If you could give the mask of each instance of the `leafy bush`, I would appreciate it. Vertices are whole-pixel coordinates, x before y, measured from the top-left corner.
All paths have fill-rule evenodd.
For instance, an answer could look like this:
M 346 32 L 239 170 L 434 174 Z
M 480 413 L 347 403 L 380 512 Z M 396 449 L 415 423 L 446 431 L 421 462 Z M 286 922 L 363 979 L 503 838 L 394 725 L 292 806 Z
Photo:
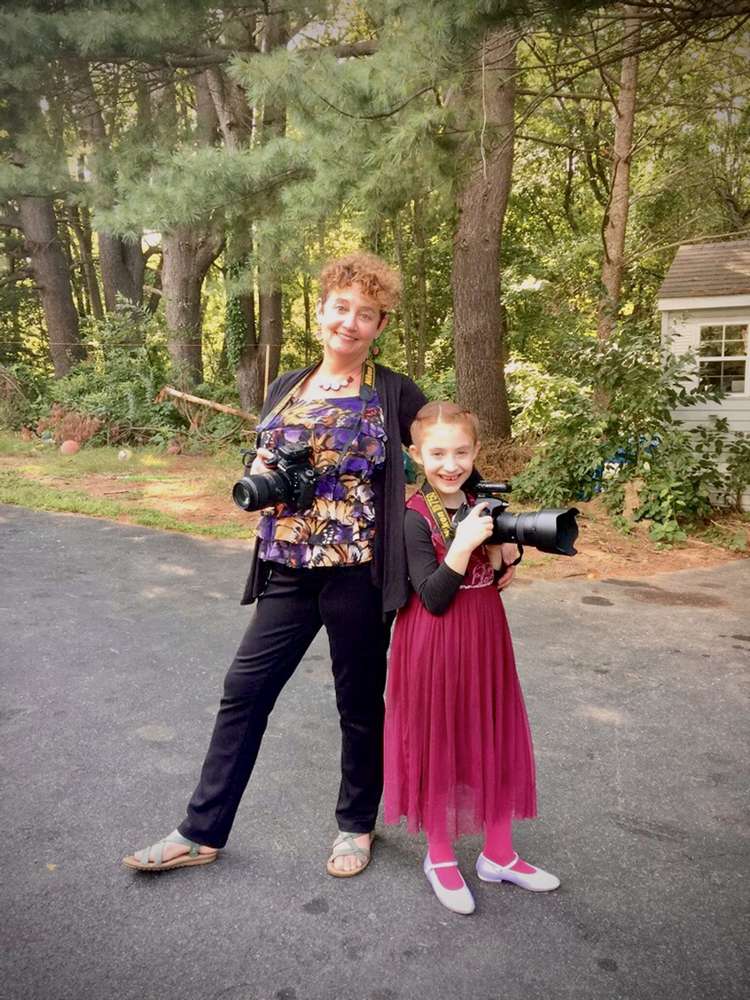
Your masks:
M 712 498 L 737 497 L 747 483 L 750 443 L 737 435 L 733 441 L 725 420 L 690 431 L 680 427 L 671 414 L 674 409 L 720 398 L 719 392 L 695 388 L 695 359 L 690 355 L 662 354 L 657 338 L 649 327 L 633 323 L 621 327 L 605 346 L 594 342 L 577 356 L 576 365 L 582 381 L 580 387 L 570 379 L 546 377 L 524 365 L 518 367 L 518 380 L 511 397 L 522 404 L 517 420 L 534 429 L 547 423 L 546 432 L 532 461 L 513 484 L 519 496 L 553 507 L 603 491 L 612 510 L 622 513 L 626 482 L 637 482 L 639 501 L 632 517 L 653 520 L 652 537 L 671 542 L 685 536 L 681 524 L 708 515 Z M 729 466 L 722 472 L 721 463 L 725 451 Z
M 539 365 L 519 358 L 512 358 L 505 367 L 509 404 L 513 418 L 514 433 L 518 435 L 541 435 L 553 424 L 574 415 L 589 413 L 591 409 L 591 389 L 572 378 L 561 375 L 551 375 Z
M 164 443 L 187 424 L 170 403 L 154 403 L 155 396 L 171 378 L 170 361 L 163 338 L 140 310 L 132 308 L 109 314 L 103 321 L 88 321 L 87 332 L 90 345 L 88 357 L 73 367 L 67 376 L 52 383 L 49 393 L 51 400 L 67 412 L 96 417 L 101 423 L 101 428 L 93 439 L 94 443 Z
M 9 430 L 17 430 L 35 424 L 48 405 L 47 397 L 49 381 L 48 377 L 37 369 L 25 363 L 18 362 L 6 367 L 0 367 L 0 427 Z
M 727 506 L 731 506 L 737 511 L 741 510 L 742 494 L 747 490 L 750 483 L 750 436 L 742 432 L 735 432 L 732 438 L 726 443 L 724 451 L 724 458 L 726 462 L 726 470 L 721 490 L 722 496 Z

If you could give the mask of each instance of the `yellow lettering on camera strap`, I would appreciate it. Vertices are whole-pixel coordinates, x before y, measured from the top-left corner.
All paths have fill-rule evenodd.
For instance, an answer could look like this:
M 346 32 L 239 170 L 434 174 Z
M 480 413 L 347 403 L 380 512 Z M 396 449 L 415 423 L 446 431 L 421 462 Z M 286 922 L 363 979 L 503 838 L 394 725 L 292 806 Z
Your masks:
M 454 530 L 450 519 L 443 503 L 437 493 L 426 480 L 420 491 L 434 519 L 444 541 L 446 545 L 450 544 L 454 536 Z

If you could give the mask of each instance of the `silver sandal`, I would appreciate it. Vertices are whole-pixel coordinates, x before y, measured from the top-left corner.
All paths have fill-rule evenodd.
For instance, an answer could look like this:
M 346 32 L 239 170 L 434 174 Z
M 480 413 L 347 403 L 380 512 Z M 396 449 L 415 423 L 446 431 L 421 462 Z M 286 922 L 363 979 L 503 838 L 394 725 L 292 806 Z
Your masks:
M 186 838 L 175 829 L 164 838 L 152 845 L 123 858 L 123 864 L 132 869 L 142 871 L 162 871 L 180 867 L 208 864 L 216 860 L 218 853 L 218 849 L 209 854 L 199 854 L 201 845 Z M 178 844 L 189 848 L 188 853 L 179 855 L 167 861 L 163 861 L 164 849 L 169 844 Z
M 327 872 L 334 877 L 343 878 L 355 876 L 364 871 L 371 861 L 372 847 L 376 836 L 374 832 L 369 832 L 370 842 L 370 848 L 363 848 L 354 842 L 356 837 L 365 835 L 357 832 L 349 833 L 340 830 L 333 844 L 332 851 L 327 863 Z M 334 860 L 342 856 L 352 856 L 362 859 L 363 863 L 359 867 L 349 871 L 338 870 L 333 864 Z

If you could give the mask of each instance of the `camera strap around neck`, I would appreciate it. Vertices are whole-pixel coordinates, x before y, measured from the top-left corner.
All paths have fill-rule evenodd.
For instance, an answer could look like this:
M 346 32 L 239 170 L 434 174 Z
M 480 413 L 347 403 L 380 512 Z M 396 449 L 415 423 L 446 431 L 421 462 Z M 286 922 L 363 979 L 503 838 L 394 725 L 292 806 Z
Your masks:
M 363 403 L 372 397 L 375 381 L 375 366 L 369 358 L 364 361 L 362 368 L 359 396 Z M 305 380 L 308 376 L 304 376 L 301 380 L 294 383 L 290 389 L 281 398 L 266 415 L 258 425 L 257 432 L 265 430 L 273 418 L 285 408 L 293 398 L 300 382 Z
M 373 397 L 375 382 L 375 364 L 367 357 L 362 367 L 359 395 L 361 403 L 359 418 L 342 444 L 339 459 L 336 465 L 332 465 L 326 468 L 325 473 L 338 473 L 345 457 L 360 431 L 367 402 Z M 295 383 L 290 389 L 260 422 L 256 430 L 256 436 L 267 428 L 273 418 L 285 408 L 293 398 L 300 381 L 304 381 L 306 376 L 301 380 Z
M 450 518 L 444 505 L 441 499 L 437 493 L 426 479 L 420 490 L 420 491 L 431 513 L 446 546 L 450 545 L 454 537 L 455 533 Z

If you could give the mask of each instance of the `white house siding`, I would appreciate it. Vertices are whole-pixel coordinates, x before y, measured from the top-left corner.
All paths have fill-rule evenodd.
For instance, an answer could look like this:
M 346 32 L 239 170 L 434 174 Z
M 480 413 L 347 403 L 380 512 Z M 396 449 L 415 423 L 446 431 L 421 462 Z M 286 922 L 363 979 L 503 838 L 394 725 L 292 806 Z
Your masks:
M 676 354 L 682 354 L 691 350 L 698 352 L 700 326 L 715 324 L 727 324 L 750 323 L 750 304 L 727 307 L 718 305 L 714 308 L 693 309 L 685 308 L 676 310 L 664 309 L 662 313 L 662 342 Z M 750 435 L 750 391 L 742 394 L 732 394 L 719 403 L 698 404 L 692 407 L 676 409 L 672 414 L 688 429 L 707 423 L 710 415 L 726 418 L 731 429 Z M 750 511 L 750 483 L 742 498 L 743 508 Z M 749 385 L 746 378 L 746 390 Z

